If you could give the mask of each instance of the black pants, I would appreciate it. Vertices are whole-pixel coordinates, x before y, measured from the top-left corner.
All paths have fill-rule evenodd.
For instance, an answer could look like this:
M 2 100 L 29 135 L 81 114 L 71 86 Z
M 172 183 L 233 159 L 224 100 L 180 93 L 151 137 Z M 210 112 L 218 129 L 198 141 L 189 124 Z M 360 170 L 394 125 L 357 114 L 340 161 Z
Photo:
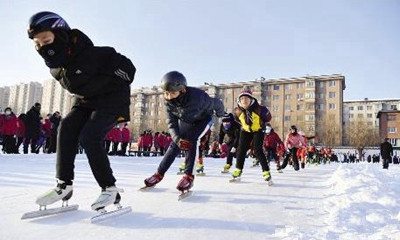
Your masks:
M 265 155 L 263 150 L 263 146 L 264 134 L 262 131 L 252 132 L 248 132 L 241 130 L 240 133 L 239 143 L 237 151 L 236 169 L 237 168 L 242 170 L 243 169 L 247 151 L 250 147 L 250 144 L 253 140 L 253 143 L 254 153 L 256 157 L 260 162 L 262 169 L 262 171 L 269 171 L 269 166 Z
M 185 163 L 185 169 L 184 174 L 194 174 L 194 167 L 196 159 L 198 159 L 199 153 L 200 139 L 208 130 L 212 125 L 212 118 L 195 123 L 196 124 L 190 124 L 179 120 L 179 133 L 181 138 L 191 141 L 193 144 L 192 148 L 188 151 L 186 156 Z M 165 174 L 181 151 L 181 150 L 175 142 L 171 142 L 171 144 L 165 154 L 158 168 L 158 172 L 163 175 Z
M 122 156 L 126 156 L 127 146 L 128 146 L 128 142 L 122 142 L 121 145 L 121 150 L 120 155 Z
M 235 155 L 236 154 L 231 152 L 231 151 L 233 147 L 233 142 L 232 144 L 228 144 L 229 148 L 228 147 L 228 152 L 226 162 L 226 164 L 232 165 L 233 161 L 233 158 Z
M 24 141 L 23 150 L 24 154 L 27 154 L 28 152 L 29 143 L 31 146 L 31 153 L 36 153 L 37 143 L 37 141 L 39 137 L 35 135 L 36 136 L 31 135 L 27 134 L 29 135 L 26 135 Z
M 91 169 L 96 180 L 100 187 L 104 188 L 105 187 L 114 185 L 116 181 L 113 175 L 109 160 L 104 147 L 103 141 L 106 134 L 115 125 L 117 117 L 116 115 L 102 111 L 83 108 L 73 108 L 70 113 L 66 116 L 60 124 L 57 142 L 57 163 L 56 167 L 57 171 L 56 177 L 61 180 L 65 181 L 67 184 L 71 184 L 74 177 L 74 164 L 79 140 L 86 153 Z
M 3 135 L 3 151 L 8 154 L 10 154 L 15 153 L 16 149 L 16 140 L 14 136 L 12 135 Z
M 390 158 L 383 158 L 383 169 L 388 169 L 390 160 L 392 159 Z
M 111 141 L 112 140 L 104 140 L 105 147 L 105 151 L 108 153 L 110 151 Z
M 50 140 L 50 142 L 47 153 L 56 153 L 57 141 L 57 134 L 51 134 L 50 138 L 49 142 Z

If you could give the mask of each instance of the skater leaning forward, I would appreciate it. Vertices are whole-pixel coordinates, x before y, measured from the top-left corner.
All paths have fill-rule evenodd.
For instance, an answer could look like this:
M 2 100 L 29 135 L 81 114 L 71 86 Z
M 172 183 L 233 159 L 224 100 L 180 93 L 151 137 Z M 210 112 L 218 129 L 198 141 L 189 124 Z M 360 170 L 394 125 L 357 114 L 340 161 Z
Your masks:
M 194 176 L 194 165 L 195 161 L 198 157 L 199 151 L 200 140 L 205 133 L 211 128 L 213 113 L 218 117 L 224 116 L 224 107 L 222 102 L 216 98 L 212 98 L 203 90 L 196 88 L 187 86 L 187 82 L 184 75 L 177 71 L 173 71 L 165 74 L 161 81 L 161 86 L 163 93 L 167 110 L 167 116 L 168 130 L 173 140 L 170 145 L 159 166 L 156 173 L 152 176 L 144 180 L 146 187 L 152 187 L 161 181 L 168 170 L 181 150 L 187 151 L 186 155 L 185 174 L 178 184 L 177 189 L 182 192 L 187 191 L 193 186 Z
M 75 101 L 69 114 L 64 118 L 59 127 L 57 143 L 57 154 L 56 173 L 57 183 L 56 187 L 38 198 L 36 202 L 41 206 L 45 206 L 60 200 L 68 200 L 72 195 L 72 187 L 74 176 L 74 162 L 79 141 L 85 150 L 91 169 L 98 184 L 101 188 L 101 194 L 92 205 L 92 210 L 99 210 L 120 200 L 119 190 L 115 185 L 116 180 L 113 175 L 109 160 L 103 145 L 103 140 L 107 132 L 119 121 L 125 122 L 129 120 L 130 90 L 130 85 L 133 80 L 136 69 L 130 60 L 110 47 L 96 47 L 88 37 L 78 29 L 71 29 L 63 18 L 53 12 L 39 12 L 29 19 L 28 34 L 29 38 L 33 40 L 36 49 L 50 69 L 51 74 L 62 86 L 75 96 Z
M 236 115 L 241 124 L 241 128 L 237 152 L 236 169 L 232 172 L 233 180 L 241 176 L 247 151 L 250 147 L 250 143 L 253 142 L 254 151 L 256 158 L 260 161 L 263 173 L 262 174 L 264 179 L 269 182 L 271 181 L 270 169 L 265 155 L 263 151 L 264 130 L 265 126 L 271 119 L 271 115 L 269 111 L 266 107 L 259 104 L 249 89 L 245 89 L 238 95 L 238 110 L 236 111 Z
M 220 172 L 225 173 L 229 173 L 229 170 L 232 165 L 233 159 L 234 155 L 235 157 L 236 150 L 238 146 L 238 142 L 240 133 L 240 125 L 237 121 L 236 122 L 232 113 L 229 113 L 224 116 L 222 120 L 222 123 L 220 127 L 218 142 L 220 147 L 223 143 L 225 136 L 227 136 L 227 140 L 226 144 L 228 145 L 228 152 L 226 162 L 222 171 Z

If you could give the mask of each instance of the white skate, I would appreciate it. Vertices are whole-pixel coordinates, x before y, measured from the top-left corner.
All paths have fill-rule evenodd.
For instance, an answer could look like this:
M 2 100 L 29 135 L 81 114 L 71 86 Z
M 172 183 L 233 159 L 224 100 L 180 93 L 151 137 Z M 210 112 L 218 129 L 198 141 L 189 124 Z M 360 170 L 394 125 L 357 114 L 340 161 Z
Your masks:
M 68 205 L 67 201 L 72 197 L 73 190 L 72 185 L 66 185 L 64 181 L 60 180 L 57 180 L 57 184 L 56 187 L 41 195 L 36 199 L 36 203 L 42 207 L 46 208 L 46 206 L 54 203 L 60 200 L 64 201 L 63 202 L 63 207 L 65 202 L 67 206 Z
M 92 210 L 98 211 L 102 210 L 107 206 L 112 204 L 116 204 L 118 208 L 120 206 L 119 203 L 121 199 L 119 192 L 124 192 L 124 190 L 116 187 L 114 186 L 110 186 L 112 187 L 107 187 L 103 189 L 100 195 L 96 200 L 91 206 Z

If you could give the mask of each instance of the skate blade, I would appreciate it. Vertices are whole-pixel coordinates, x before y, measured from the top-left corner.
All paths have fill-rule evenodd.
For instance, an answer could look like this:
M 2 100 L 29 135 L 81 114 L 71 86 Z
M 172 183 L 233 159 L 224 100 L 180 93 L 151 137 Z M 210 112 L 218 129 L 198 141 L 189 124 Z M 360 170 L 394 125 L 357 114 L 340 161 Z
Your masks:
M 272 180 L 268 180 L 270 181 L 267 181 L 267 185 L 270 186 L 272 186 L 274 184 Z
M 182 192 L 178 197 L 178 201 L 184 200 L 185 199 L 193 195 L 193 191 L 188 190 L 190 191 Z
M 109 212 L 101 213 L 91 218 L 91 223 L 96 223 L 108 220 L 108 219 L 112 219 L 112 218 L 127 214 L 128 213 L 132 212 L 132 208 L 129 206 L 127 207 L 126 207 L 114 210 Z
M 144 186 L 140 188 L 139 187 L 138 191 L 147 191 L 154 188 L 156 186 L 147 187 L 149 186 Z
M 206 173 L 196 173 L 196 176 L 206 176 Z
M 229 173 L 229 170 L 225 171 L 221 171 L 221 173 L 225 174 Z
M 184 172 L 177 172 L 177 175 L 184 175 Z
M 52 215 L 54 215 L 71 211 L 78 210 L 79 205 L 69 205 L 71 206 L 67 206 L 61 207 L 48 209 L 35 211 L 24 213 L 22 217 L 21 218 L 22 220 L 27 219 L 29 219 L 41 217 Z
M 239 177 L 237 178 L 233 178 L 228 181 L 231 183 L 240 182 L 241 180 L 241 178 Z

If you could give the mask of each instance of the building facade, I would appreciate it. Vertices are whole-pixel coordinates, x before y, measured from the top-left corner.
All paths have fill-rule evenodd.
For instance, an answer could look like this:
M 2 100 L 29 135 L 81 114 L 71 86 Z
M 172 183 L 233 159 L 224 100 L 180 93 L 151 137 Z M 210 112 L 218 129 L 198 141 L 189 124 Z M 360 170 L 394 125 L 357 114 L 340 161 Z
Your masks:
M 9 107 L 10 91 L 10 87 L 0 87 L 0 112 L 1 112 L 7 107 Z
M 380 125 L 380 119 L 376 117 L 380 111 L 391 110 L 395 110 L 400 109 L 400 99 L 379 99 L 371 100 L 367 98 L 362 100 L 344 101 L 343 106 L 344 104 L 343 120 L 344 118 L 344 129 L 350 126 L 351 122 L 358 121 L 365 121 L 367 125 L 374 129 L 378 132 Z M 349 138 L 345 130 L 344 139 L 344 144 L 348 143 Z
M 394 147 L 400 147 L 400 110 L 395 109 L 397 110 L 383 110 L 378 112 L 377 117 L 379 120 L 379 135 L 381 139 L 382 140 L 386 138 L 388 138 L 391 143 Z
M 304 132 L 308 136 L 318 136 L 327 126 L 332 127 L 337 129 L 337 138 L 334 145 L 342 145 L 343 131 L 343 92 L 345 88 L 345 77 L 338 74 L 331 75 L 311 76 L 295 78 L 266 79 L 262 78 L 258 80 L 243 82 L 217 85 L 209 84 L 198 87 L 204 90 L 212 97 L 216 97 L 222 100 L 224 104 L 226 112 L 232 112 L 237 105 L 237 98 L 239 94 L 245 86 L 250 88 L 260 104 L 267 106 L 271 112 L 272 116 L 272 124 L 276 132 L 283 138 L 286 134 L 290 126 L 295 125 Z M 133 123 L 131 123 L 131 128 L 135 136 L 147 129 L 151 129 L 154 131 L 166 131 L 166 113 L 161 89 L 154 87 L 134 90 L 131 95 L 131 111 Z M 220 123 L 216 118 L 214 129 L 218 129 Z

